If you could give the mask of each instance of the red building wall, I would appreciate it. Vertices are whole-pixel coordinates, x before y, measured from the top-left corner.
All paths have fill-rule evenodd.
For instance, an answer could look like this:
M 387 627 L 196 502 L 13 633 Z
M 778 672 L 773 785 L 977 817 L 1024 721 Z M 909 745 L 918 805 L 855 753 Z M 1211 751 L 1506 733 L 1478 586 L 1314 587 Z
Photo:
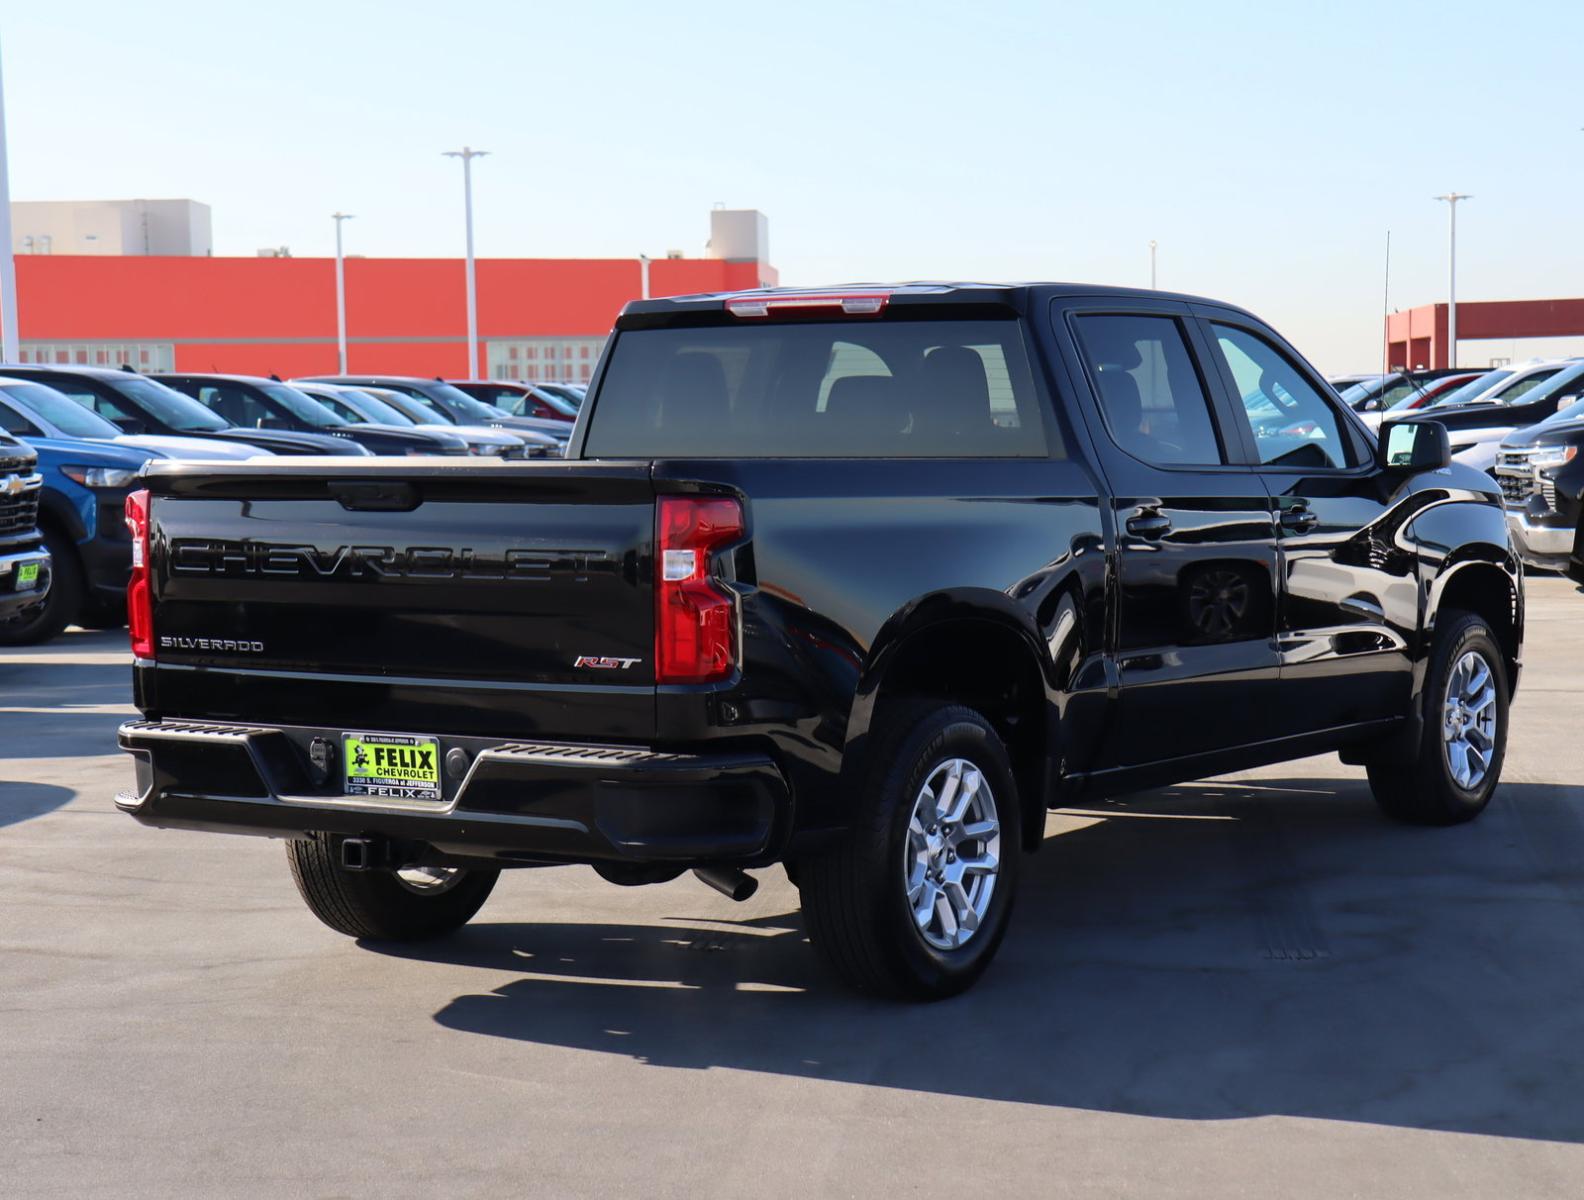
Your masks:
M 1488 302 L 1459 302 L 1457 309 L 1458 339 L 1464 340 L 1557 337 L 1584 335 L 1584 298 Z M 1440 302 L 1388 314 L 1386 330 L 1389 367 L 1442 368 L 1449 366 L 1449 305 Z
M 24 342 L 144 341 L 174 343 L 176 369 L 291 375 L 333 372 L 337 367 L 334 259 L 142 257 L 23 255 L 17 258 L 19 331 Z M 349 368 L 355 371 L 449 376 L 483 375 L 487 367 L 483 345 L 475 371 L 466 369 L 465 267 L 461 260 L 348 258 L 345 263 Z M 640 295 L 640 266 L 633 260 L 479 259 L 477 265 L 479 338 L 603 337 L 624 303 Z M 756 263 L 703 259 L 665 260 L 650 263 L 650 294 L 660 296 L 756 287 L 775 272 Z

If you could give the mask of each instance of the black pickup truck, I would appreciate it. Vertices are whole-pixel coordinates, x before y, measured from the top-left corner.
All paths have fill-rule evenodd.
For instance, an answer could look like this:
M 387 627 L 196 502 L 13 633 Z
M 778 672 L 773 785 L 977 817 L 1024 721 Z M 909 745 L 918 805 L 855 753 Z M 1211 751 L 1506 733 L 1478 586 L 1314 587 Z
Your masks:
M 633 302 L 621 313 L 562 461 L 156 463 L 128 508 L 142 563 L 129 590 L 138 719 L 120 729 L 137 781 L 116 803 L 144 824 L 283 836 L 299 891 L 318 918 L 352 937 L 407 939 L 450 933 L 477 912 L 504 867 L 583 862 L 619 885 L 667 881 L 688 870 L 736 898 L 752 892 L 750 869 L 780 862 L 799 889 L 808 935 L 844 979 L 863 990 L 927 999 L 961 991 L 985 968 L 1007 928 L 1022 853 L 1039 847 L 1048 808 L 1331 750 L 1363 765 L 1382 809 L 1411 823 L 1448 824 L 1477 816 L 1498 783 L 1523 630 L 1523 591 L 1495 482 L 1449 461 L 1446 430 L 1430 420 L 1387 424 L 1378 443 L 1306 362 L 1272 329 L 1239 309 L 1192 297 L 1067 285 L 913 285 L 811 291 L 774 290 Z

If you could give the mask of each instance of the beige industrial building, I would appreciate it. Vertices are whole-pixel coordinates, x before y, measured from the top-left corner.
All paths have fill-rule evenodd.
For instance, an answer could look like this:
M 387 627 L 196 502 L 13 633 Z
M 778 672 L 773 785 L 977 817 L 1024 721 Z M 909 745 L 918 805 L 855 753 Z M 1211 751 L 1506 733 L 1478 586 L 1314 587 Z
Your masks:
M 210 206 L 190 199 L 134 199 L 103 201 L 21 201 L 12 203 L 13 251 L 18 255 L 174 256 L 209 256 L 213 254 Z

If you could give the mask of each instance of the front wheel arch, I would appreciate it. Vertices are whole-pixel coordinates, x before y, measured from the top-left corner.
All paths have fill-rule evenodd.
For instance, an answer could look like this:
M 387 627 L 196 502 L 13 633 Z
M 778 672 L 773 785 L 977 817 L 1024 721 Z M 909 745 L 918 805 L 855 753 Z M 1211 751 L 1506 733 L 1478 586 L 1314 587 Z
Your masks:
M 1426 623 L 1426 637 L 1433 638 L 1437 622 L 1446 614 L 1469 612 L 1480 616 L 1490 627 L 1502 652 L 1509 690 L 1515 692 L 1518 680 L 1523 624 L 1522 592 L 1510 574 L 1491 560 L 1470 559 L 1455 565 L 1439 581 L 1433 599 L 1434 606 Z

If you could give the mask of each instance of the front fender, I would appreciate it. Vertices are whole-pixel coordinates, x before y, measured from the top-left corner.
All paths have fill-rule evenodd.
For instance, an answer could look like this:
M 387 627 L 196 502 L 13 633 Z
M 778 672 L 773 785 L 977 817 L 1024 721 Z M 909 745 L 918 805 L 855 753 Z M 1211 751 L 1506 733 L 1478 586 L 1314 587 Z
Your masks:
M 1427 508 L 1410 522 L 1403 532 L 1416 553 L 1423 602 L 1418 650 L 1415 665 L 1415 697 L 1421 692 L 1430 647 L 1445 597 L 1455 585 L 1461 591 L 1471 572 L 1498 572 L 1504 581 L 1510 602 L 1514 641 L 1514 667 L 1519 661 L 1524 629 L 1524 596 L 1521 565 L 1511 547 L 1504 512 L 1489 503 L 1454 500 Z

